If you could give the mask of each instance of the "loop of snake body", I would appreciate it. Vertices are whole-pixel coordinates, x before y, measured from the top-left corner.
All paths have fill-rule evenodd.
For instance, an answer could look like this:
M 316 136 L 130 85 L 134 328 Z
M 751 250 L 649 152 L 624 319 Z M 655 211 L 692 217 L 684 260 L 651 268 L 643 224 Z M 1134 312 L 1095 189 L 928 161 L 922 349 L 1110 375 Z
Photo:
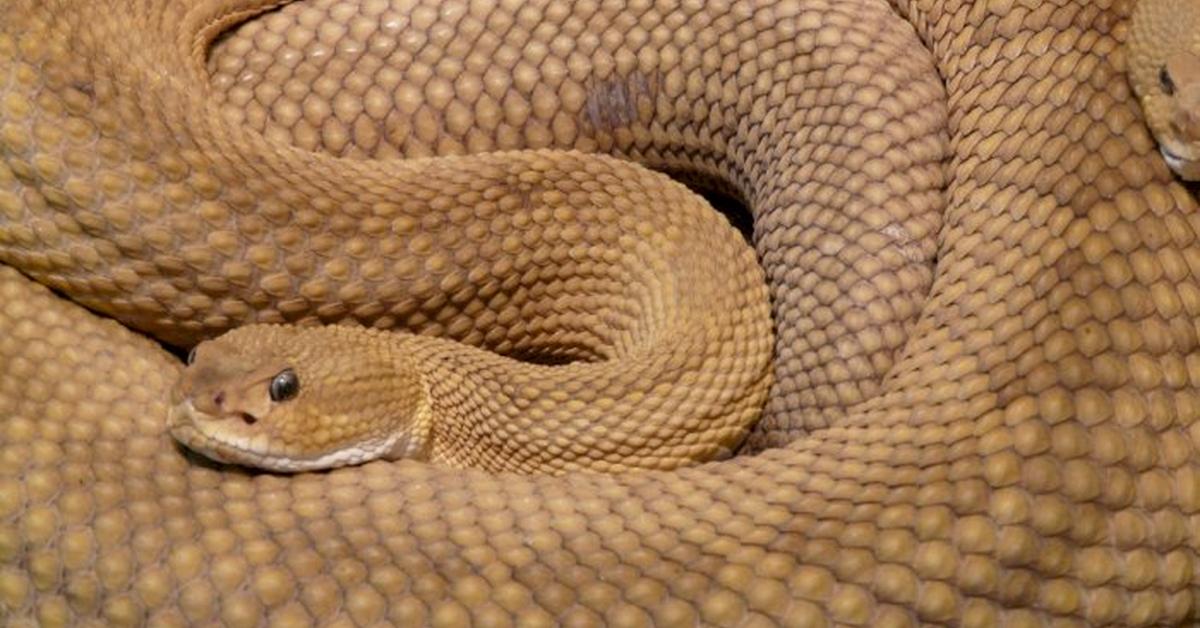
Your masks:
M 1178 625 L 1196 621 L 1200 472 L 1196 349 L 1200 291 L 1195 202 L 1167 165 L 1190 177 L 1191 1 L 1141 0 L 1132 27 L 1128 1 L 560 2 L 2 0 L 0 9 L 0 397 L 0 617 L 9 625 L 466 625 Z M 396 458 L 418 450 L 441 464 L 382 460 L 321 473 L 278 475 L 213 463 L 174 445 L 166 424 L 174 386 L 194 391 L 227 367 L 238 385 L 209 390 L 192 405 L 233 406 L 247 428 L 269 424 L 267 409 L 349 382 L 336 407 L 407 402 L 441 383 L 443 409 L 471 418 L 509 406 L 530 422 L 472 421 L 435 456 L 429 438 L 371 442 Z M 409 329 L 447 369 L 404 388 L 380 373 L 421 363 L 408 348 L 380 348 L 379 332 L 353 328 L 249 326 L 199 347 L 189 370 L 153 339 L 182 348 L 246 323 L 321 323 Z M 729 228 L 683 187 L 643 165 L 740 199 L 750 210 L 760 271 Z M 729 407 L 738 421 L 688 438 L 708 409 Z M 334 366 L 276 379 L 304 355 Z M 673 470 L 688 457 L 724 457 L 744 437 L 742 456 Z M 656 434 L 650 418 L 684 427 L 684 436 Z M 627 401 L 635 423 L 604 424 Z M 747 436 L 746 414 L 763 404 L 763 415 Z M 765 330 L 764 275 L 775 339 Z M 553 380 L 574 370 L 598 379 Z

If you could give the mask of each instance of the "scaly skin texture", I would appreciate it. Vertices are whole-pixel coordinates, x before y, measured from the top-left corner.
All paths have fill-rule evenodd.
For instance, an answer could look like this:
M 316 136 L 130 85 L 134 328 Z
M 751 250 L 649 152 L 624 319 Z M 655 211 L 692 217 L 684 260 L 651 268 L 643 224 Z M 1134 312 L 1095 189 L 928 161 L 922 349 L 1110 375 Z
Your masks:
M 325 468 L 377 458 L 413 456 L 446 464 L 531 473 L 674 468 L 683 464 L 730 457 L 758 418 L 770 383 L 772 336 L 766 283 L 751 249 L 725 219 L 683 186 L 632 164 L 581 154 L 541 151 L 419 161 L 415 189 L 399 189 L 397 196 L 417 200 L 437 189 L 465 187 L 467 192 L 436 196 L 427 205 L 411 201 L 392 225 L 422 222 L 419 235 L 409 237 L 388 229 L 352 235 L 366 251 L 395 252 L 395 268 L 421 258 L 420 237 L 437 243 L 401 295 L 421 294 L 421 281 L 438 286 L 425 304 L 410 300 L 392 308 L 412 308 L 469 342 L 528 359 L 572 363 L 551 366 L 525 363 L 490 352 L 421 336 L 372 335 L 372 342 L 393 347 L 393 377 L 379 379 L 380 366 L 363 345 L 366 336 L 341 329 L 301 332 L 267 328 L 232 332 L 239 338 L 200 344 L 173 398 L 172 434 L 192 448 L 222 460 L 277 470 Z M 297 398 L 273 400 L 268 391 L 272 378 L 286 368 L 300 377 Z M 353 283 L 336 291 L 373 289 L 360 273 L 372 260 L 345 272 Z M 416 431 L 408 429 L 414 403 L 429 408 L 428 425 Z M 406 402 L 391 393 L 415 385 L 424 392 Z M 449 169 L 466 174 L 429 189 Z M 389 440 L 416 451 L 389 452 Z M 331 253 L 340 261 L 348 256 L 344 250 Z
M 390 8 L 384 1 L 314 8 L 325 23 L 305 25 L 307 6 L 290 5 L 218 43 L 211 90 L 191 35 L 235 4 L 7 1 L 0 4 L 0 260 L 13 267 L 0 275 L 0 609 L 8 623 L 197 624 L 320 623 L 769 625 L 774 619 L 800 625 L 1185 625 L 1196 621 L 1200 475 L 1196 348 L 1200 295 L 1197 207 L 1162 161 L 1125 80 L 1129 4 L 1110 2 L 902 2 L 893 9 L 874 2 L 597 7 L 584 1 L 529 8 Z M 173 447 L 163 420 L 180 362 L 138 334 L 65 301 L 69 297 L 169 341 L 187 344 L 241 322 L 356 318 L 497 345 L 447 304 L 422 263 L 406 274 L 383 242 L 360 247 L 357 229 L 395 220 L 415 166 L 355 158 L 548 146 L 606 150 L 660 167 L 720 178 L 750 205 L 776 323 L 775 385 L 753 446 L 791 443 L 751 456 L 669 472 L 523 477 L 399 462 L 283 477 L 212 466 Z M 347 61 L 301 70 L 308 29 L 332 51 L 361 56 L 349 36 L 394 28 L 399 80 L 379 66 L 357 72 Z M 302 84 L 355 96 L 312 111 L 320 139 L 294 116 L 291 67 Z M 443 215 L 470 183 L 448 167 L 423 202 Z M 246 57 L 249 92 L 221 81 L 222 54 Z M 420 253 L 433 250 L 413 219 L 401 242 Z M 352 101 L 385 122 L 374 140 Z M 385 259 L 397 285 L 370 276 L 374 259 Z

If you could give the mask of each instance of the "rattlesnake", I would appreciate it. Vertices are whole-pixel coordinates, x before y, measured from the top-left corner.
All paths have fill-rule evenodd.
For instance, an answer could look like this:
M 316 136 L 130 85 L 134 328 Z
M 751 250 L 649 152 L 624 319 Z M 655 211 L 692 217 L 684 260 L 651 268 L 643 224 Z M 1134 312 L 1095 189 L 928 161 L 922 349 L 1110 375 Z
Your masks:
M 0 33 L 0 262 L 0 609 L 7 623 L 256 623 L 603 624 L 989 625 L 1182 623 L 1195 620 L 1195 516 L 1200 507 L 1194 384 L 1197 304 L 1195 203 L 1162 161 L 1125 78 L 1128 2 L 786 2 L 572 3 L 228 2 L 5 0 Z M 464 276 L 440 285 L 428 279 L 459 262 L 429 232 L 479 202 L 454 160 L 511 169 L 524 158 L 496 154 L 410 162 L 394 160 L 512 149 L 569 149 L 616 154 L 739 197 L 753 212 L 754 242 L 769 285 L 775 332 L 773 386 L 743 456 L 670 471 L 520 476 L 401 460 L 285 477 L 214 465 L 173 445 L 165 419 L 182 361 L 142 334 L 181 348 L 243 323 L 358 321 L 413 329 L 520 355 L 519 322 L 485 317 Z M 597 190 L 665 179 L 612 158 L 558 152 L 609 174 Z M 1157 69 L 1136 66 L 1133 83 L 1152 94 Z M 391 256 L 386 231 L 417 257 Z M 593 360 L 584 342 L 568 359 Z M 435 211 L 405 218 L 414 203 Z

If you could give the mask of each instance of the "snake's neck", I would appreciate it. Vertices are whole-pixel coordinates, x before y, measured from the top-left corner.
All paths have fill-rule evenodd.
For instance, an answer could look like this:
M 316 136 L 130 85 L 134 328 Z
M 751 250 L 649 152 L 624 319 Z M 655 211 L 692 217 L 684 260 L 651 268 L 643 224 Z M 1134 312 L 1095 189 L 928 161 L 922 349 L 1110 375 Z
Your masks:
M 502 408 L 512 403 L 510 395 L 506 394 L 512 385 L 500 363 L 516 361 L 485 350 L 441 338 L 403 333 L 391 334 L 391 344 L 398 373 L 418 380 L 424 394 L 404 422 L 410 426 L 405 436 L 397 440 L 387 458 L 420 460 L 451 467 L 470 467 L 502 455 L 485 435 Z
M 489 471 L 556 475 L 572 471 L 615 473 L 651 468 L 672 468 L 692 460 L 675 452 L 676 443 L 643 435 L 656 424 L 696 414 L 696 425 L 721 421 L 720 411 L 694 404 L 680 411 L 668 400 L 657 398 L 653 383 L 644 373 L 670 371 L 668 366 L 650 363 L 654 359 L 626 356 L 630 372 L 615 375 L 605 357 L 592 356 L 559 365 L 529 362 L 445 339 L 403 334 L 397 336 L 398 359 L 409 360 L 422 378 L 428 395 L 428 412 L 421 453 L 429 463 L 458 468 L 474 468 Z M 742 433 L 730 429 L 726 449 L 731 452 Z M 687 429 L 676 426 L 676 430 L 687 438 Z M 630 451 L 645 452 L 638 458 Z

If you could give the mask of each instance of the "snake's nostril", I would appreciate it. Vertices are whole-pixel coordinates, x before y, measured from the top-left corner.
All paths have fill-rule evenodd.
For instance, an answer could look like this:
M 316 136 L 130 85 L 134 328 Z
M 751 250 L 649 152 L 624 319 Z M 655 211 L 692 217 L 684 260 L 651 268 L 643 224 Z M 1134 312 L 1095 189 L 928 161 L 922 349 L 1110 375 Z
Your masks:
M 219 391 L 213 395 L 213 403 L 220 409 L 225 399 L 224 391 Z
M 1188 107 L 1179 107 L 1171 118 L 1170 124 L 1173 130 L 1182 137 L 1190 139 L 1195 138 L 1200 130 L 1196 114 Z

